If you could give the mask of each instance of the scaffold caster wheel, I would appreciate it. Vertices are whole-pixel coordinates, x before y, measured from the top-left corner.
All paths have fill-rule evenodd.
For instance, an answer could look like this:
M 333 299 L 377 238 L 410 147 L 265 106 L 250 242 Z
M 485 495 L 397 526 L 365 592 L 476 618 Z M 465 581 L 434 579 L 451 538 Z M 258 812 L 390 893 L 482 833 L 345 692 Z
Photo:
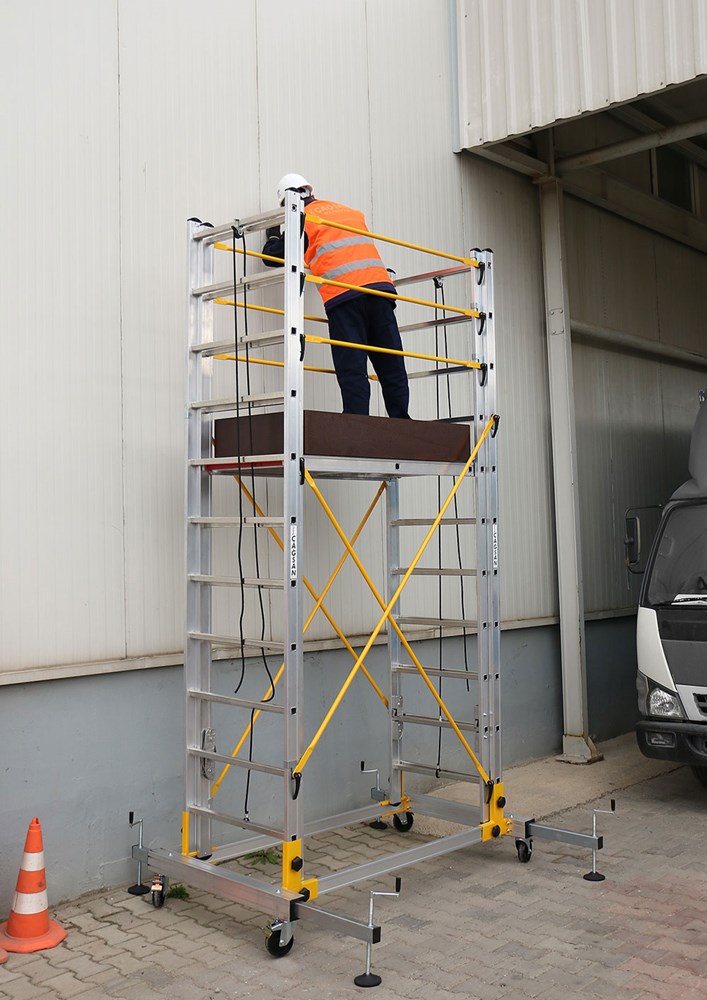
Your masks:
M 519 862 L 524 864 L 530 862 L 532 855 L 532 846 L 527 841 L 518 839 L 520 840 L 516 840 L 516 848 Z
M 159 890 L 152 890 L 151 894 L 151 898 L 152 904 L 155 908 L 161 908 L 164 906 L 165 898 L 165 893 L 163 889 Z
M 393 826 L 400 832 L 407 833 L 412 829 L 414 821 L 414 815 L 410 812 L 403 813 L 396 813 L 393 817 Z
M 280 929 L 278 928 L 269 933 L 266 939 L 266 947 L 269 954 L 276 958 L 284 957 L 290 952 L 294 944 L 294 934 L 284 946 L 280 944 Z

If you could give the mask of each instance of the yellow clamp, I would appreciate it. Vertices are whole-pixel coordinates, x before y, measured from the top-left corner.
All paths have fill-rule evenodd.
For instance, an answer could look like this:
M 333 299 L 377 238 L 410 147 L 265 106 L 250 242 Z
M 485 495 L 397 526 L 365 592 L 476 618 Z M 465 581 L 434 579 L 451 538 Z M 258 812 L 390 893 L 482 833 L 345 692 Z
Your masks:
M 282 887 L 293 892 L 300 893 L 307 891 L 309 900 L 316 900 L 318 893 L 318 882 L 317 878 L 305 879 L 302 876 L 303 869 L 302 840 L 282 841 Z
M 482 841 L 485 842 L 505 835 L 509 835 L 512 831 L 512 819 L 504 815 L 506 800 L 504 793 L 504 785 L 501 781 L 488 787 L 491 796 L 488 804 L 489 812 L 489 820 L 481 824 Z

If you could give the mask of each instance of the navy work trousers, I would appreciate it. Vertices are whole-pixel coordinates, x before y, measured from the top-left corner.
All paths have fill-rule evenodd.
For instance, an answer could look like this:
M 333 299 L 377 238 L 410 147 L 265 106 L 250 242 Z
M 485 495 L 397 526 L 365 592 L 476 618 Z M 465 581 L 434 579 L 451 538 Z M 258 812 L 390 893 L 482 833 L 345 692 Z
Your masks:
M 343 402 L 343 412 L 369 415 L 370 385 L 367 373 L 367 362 L 369 358 L 380 383 L 387 412 L 390 417 L 408 418 L 409 396 L 408 381 L 402 356 L 365 351 L 332 345 L 332 355 Z M 367 294 L 358 294 L 330 308 L 327 313 L 330 339 L 363 345 L 402 350 L 402 344 L 395 316 L 394 305 L 391 300 Z

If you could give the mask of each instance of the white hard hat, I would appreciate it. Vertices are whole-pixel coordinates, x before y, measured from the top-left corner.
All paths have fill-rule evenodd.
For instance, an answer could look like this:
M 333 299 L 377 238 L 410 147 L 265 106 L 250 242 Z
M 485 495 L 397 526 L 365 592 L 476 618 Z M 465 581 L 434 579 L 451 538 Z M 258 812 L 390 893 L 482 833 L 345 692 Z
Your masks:
M 295 173 L 287 173 L 279 180 L 277 191 L 277 197 L 280 205 L 284 205 L 285 195 L 286 191 L 290 189 L 305 189 L 309 195 L 312 193 L 312 186 L 302 175 Z

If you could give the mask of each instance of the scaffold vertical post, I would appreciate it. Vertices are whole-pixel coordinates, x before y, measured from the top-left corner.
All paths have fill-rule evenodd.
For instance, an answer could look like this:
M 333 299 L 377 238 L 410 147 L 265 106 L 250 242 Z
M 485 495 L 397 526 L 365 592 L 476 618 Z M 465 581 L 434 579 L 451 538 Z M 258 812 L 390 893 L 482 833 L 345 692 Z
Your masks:
M 403 787 L 403 774 L 399 766 L 401 758 L 402 722 L 398 717 L 401 713 L 402 705 L 402 685 L 401 674 L 394 669 L 394 665 L 399 663 L 401 658 L 401 643 L 397 632 L 388 624 L 388 648 L 389 674 L 388 699 L 390 718 L 390 802 L 395 803 L 401 802 Z M 395 592 L 398 581 L 393 572 L 395 568 L 400 566 L 400 533 L 398 523 L 400 511 L 400 492 L 398 479 L 390 479 L 387 483 L 386 497 L 387 549 L 387 577 L 385 599 L 387 603 Z M 390 613 L 394 616 L 399 613 L 399 599 Z
M 211 648 L 209 643 L 192 638 L 192 633 L 211 631 L 211 588 L 195 581 L 192 577 L 211 573 L 211 535 L 195 518 L 211 516 L 211 480 L 195 462 L 208 456 L 211 448 L 211 424 L 201 409 L 188 404 L 187 414 L 186 455 L 186 554 L 187 567 L 185 660 L 186 720 L 186 794 L 184 823 L 191 819 L 188 837 L 183 840 L 199 856 L 211 851 L 211 822 L 207 816 L 190 816 L 190 806 L 207 807 L 210 796 L 210 779 L 206 762 L 189 752 L 189 748 L 202 746 L 205 734 L 211 730 L 211 706 L 208 701 L 191 698 L 188 692 L 192 690 L 210 691 Z M 190 403 L 211 399 L 212 360 L 191 349 L 197 342 L 213 340 L 213 304 L 193 294 L 193 290 L 213 281 L 213 246 L 209 241 L 193 239 L 203 225 L 192 219 L 188 223 L 188 279 L 187 398 Z
M 303 366 L 304 344 L 304 264 L 303 255 L 304 211 L 303 198 L 299 192 L 289 190 L 286 195 L 284 228 L 285 238 L 284 311 L 284 454 L 283 458 L 285 546 L 284 559 L 285 598 L 284 603 L 285 626 L 284 723 L 285 737 L 284 839 L 292 844 L 300 842 L 303 836 L 303 815 L 299 790 L 300 777 L 292 772 L 304 749 L 303 706 L 302 592 L 304 540 L 303 535 Z M 283 883 L 287 882 L 287 849 L 283 848 Z
M 477 592 L 479 612 L 478 634 L 479 672 L 479 730 L 481 762 L 490 778 L 499 782 L 502 777 L 500 714 L 500 634 L 498 552 L 498 508 L 496 444 L 495 431 L 486 437 L 479 454 L 476 467 L 477 497 Z M 480 429 L 495 414 L 496 394 L 493 284 L 493 251 L 484 250 L 478 253 L 482 273 L 476 275 L 478 309 L 482 315 L 476 326 L 476 355 L 484 366 L 478 380 L 476 394 L 476 424 Z M 489 794 L 483 794 L 484 822 L 489 817 Z

